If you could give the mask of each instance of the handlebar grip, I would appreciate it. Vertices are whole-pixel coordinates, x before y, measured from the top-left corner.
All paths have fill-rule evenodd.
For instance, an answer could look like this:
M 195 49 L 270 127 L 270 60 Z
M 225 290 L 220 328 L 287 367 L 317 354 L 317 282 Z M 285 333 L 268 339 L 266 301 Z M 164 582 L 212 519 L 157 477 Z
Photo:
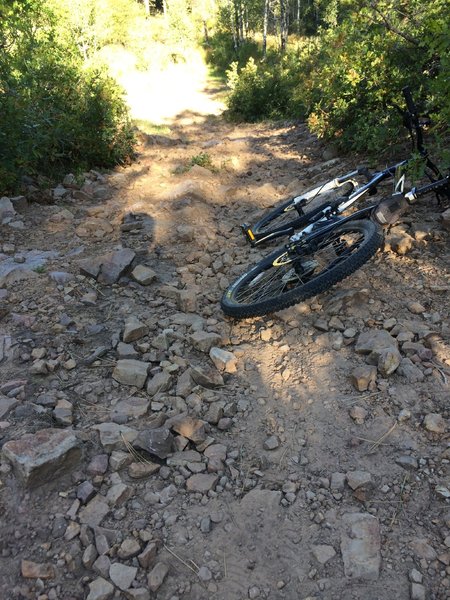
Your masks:
M 410 87 L 406 85 L 402 90 L 406 103 L 408 110 L 411 114 L 416 114 L 417 112 L 417 108 L 414 103 L 412 96 Z

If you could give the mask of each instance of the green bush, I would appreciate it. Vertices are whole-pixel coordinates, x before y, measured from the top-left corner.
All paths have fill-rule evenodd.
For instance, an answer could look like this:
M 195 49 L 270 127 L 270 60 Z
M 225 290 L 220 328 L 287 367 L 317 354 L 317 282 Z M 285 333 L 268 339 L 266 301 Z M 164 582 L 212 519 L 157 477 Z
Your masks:
M 121 93 L 115 82 L 100 70 L 86 68 L 72 39 L 65 40 L 60 36 L 54 15 L 38 2 L 14 3 L 9 11 L 4 11 L 0 27 L 0 43 L 6 50 L 0 57 L 0 113 L 2 117 L 0 127 L 0 192 L 12 189 L 23 174 L 40 174 L 53 177 L 67 169 L 76 170 L 93 166 L 108 167 L 128 159 L 133 151 L 133 137 L 126 106 Z
M 414 0 L 400 9 L 397 0 L 384 0 L 375 7 L 389 17 L 387 24 L 375 9 L 369 6 L 362 8 L 354 2 L 346 2 L 339 21 L 331 28 L 319 29 L 314 37 L 305 38 L 297 51 L 273 57 L 259 64 L 251 59 L 241 70 L 235 62 L 227 73 L 230 90 L 228 105 L 231 116 L 251 121 L 263 118 L 279 117 L 306 118 L 310 129 L 321 138 L 334 140 L 341 148 L 377 153 L 402 140 L 405 132 L 401 125 L 401 118 L 391 105 L 404 105 L 401 89 L 410 84 L 421 111 L 431 113 L 434 125 L 434 133 L 445 141 L 450 120 L 450 32 L 448 26 L 448 7 L 445 0 Z
M 281 64 L 274 67 L 267 65 L 257 65 L 254 59 L 250 58 L 245 66 L 240 71 L 237 62 L 233 63 L 227 73 L 229 87 L 231 91 L 227 99 L 228 113 L 229 117 L 236 120 L 256 121 L 262 118 L 279 118 L 287 114 L 293 85 L 291 72 Z

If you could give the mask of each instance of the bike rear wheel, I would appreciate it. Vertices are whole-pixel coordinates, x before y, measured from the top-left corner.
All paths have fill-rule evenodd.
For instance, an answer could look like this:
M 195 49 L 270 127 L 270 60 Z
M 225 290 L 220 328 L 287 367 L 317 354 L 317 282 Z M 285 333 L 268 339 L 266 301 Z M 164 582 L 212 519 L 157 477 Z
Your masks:
M 371 220 L 356 220 L 338 225 L 330 231 L 324 232 L 314 239 L 314 247 L 300 249 L 301 254 L 281 247 L 261 261 L 231 284 L 224 294 L 220 305 L 226 314 L 237 318 L 244 318 L 263 315 L 286 308 L 326 290 L 352 273 L 370 259 L 381 245 L 383 240 L 382 229 Z
M 294 198 L 284 202 L 265 214 L 251 229 L 252 233 L 258 238 L 262 238 L 275 232 L 285 230 L 291 228 L 295 230 L 300 228 L 309 224 L 312 217 L 327 208 L 338 196 L 335 190 L 328 190 L 323 192 L 319 191 L 315 195 L 310 198 L 304 199 L 299 202 Z M 342 193 L 338 197 L 342 197 Z

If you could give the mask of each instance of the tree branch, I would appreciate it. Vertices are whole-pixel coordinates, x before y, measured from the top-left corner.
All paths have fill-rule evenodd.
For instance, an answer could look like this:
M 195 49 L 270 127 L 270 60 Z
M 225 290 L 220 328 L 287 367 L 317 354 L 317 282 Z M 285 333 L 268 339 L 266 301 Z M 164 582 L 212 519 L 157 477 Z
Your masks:
M 420 44 L 418 40 L 406 33 L 400 30 L 394 25 L 390 22 L 386 15 L 383 14 L 378 8 L 374 2 L 370 2 L 369 5 L 375 13 L 376 12 L 380 16 L 383 22 L 385 27 L 390 31 L 401 37 L 410 43 L 418 47 Z

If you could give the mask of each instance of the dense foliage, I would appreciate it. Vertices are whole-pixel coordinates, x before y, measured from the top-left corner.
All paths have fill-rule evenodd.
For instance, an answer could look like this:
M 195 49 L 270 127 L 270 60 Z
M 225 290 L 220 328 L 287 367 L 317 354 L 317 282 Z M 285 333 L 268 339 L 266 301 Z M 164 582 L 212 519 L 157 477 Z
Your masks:
M 305 14 L 303 23 L 294 23 L 291 30 L 301 29 L 310 35 L 301 37 L 291 34 L 292 42 L 285 53 L 268 53 L 266 60 L 256 61 L 252 58 L 244 65 L 237 60 L 228 71 L 230 116 L 237 119 L 252 120 L 282 116 L 307 119 L 311 130 L 326 139 L 335 139 L 343 147 L 361 150 L 378 151 L 396 138 L 401 121 L 396 111 L 387 109 L 393 103 L 401 104 L 401 88 L 410 84 L 423 110 L 432 114 L 435 131 L 445 140 L 450 119 L 450 29 L 448 25 L 448 5 L 446 0 L 384 0 L 376 2 L 333 0 L 315 21 Z M 262 15 L 264 2 L 259 2 Z
M 323 138 L 335 140 L 341 147 L 377 152 L 398 138 L 401 120 L 391 105 L 401 103 L 401 87 L 411 85 L 423 111 L 431 114 L 437 141 L 447 141 L 450 116 L 450 32 L 447 0 L 73 0 L 0 0 L 0 192 L 13 188 L 23 174 L 55 174 L 62 170 L 109 166 L 125 161 L 133 154 L 133 131 L 120 87 L 107 72 L 117 75 L 131 66 L 146 72 L 166 68 L 172 63 L 194 63 L 194 46 L 203 46 L 211 66 L 229 78 L 228 115 L 234 119 L 291 118 L 307 120 L 311 130 Z M 100 65 L 105 62 L 114 68 L 108 71 Z M 117 59 L 129 55 L 129 63 Z
M 55 10 L 53 3 L 34 0 L 7 2 L 0 0 L 0 113 L 2 117 L 0 128 L 0 190 L 7 190 L 15 186 L 22 174 L 35 174 L 53 175 L 66 168 L 73 170 L 95 166 L 111 166 L 125 160 L 132 154 L 133 136 L 122 94 L 116 83 L 100 68 L 95 67 L 85 60 L 79 44 L 84 35 L 70 35 L 70 29 L 75 25 L 64 18 L 63 13 Z

